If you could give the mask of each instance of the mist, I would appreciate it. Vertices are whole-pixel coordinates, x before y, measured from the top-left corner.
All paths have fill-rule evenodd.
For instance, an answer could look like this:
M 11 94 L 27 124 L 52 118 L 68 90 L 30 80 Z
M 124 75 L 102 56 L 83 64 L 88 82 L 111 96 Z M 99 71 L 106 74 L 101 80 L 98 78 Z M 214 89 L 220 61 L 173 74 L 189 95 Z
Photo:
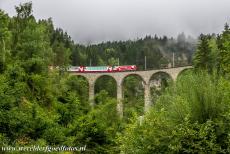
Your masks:
M 196 37 L 201 33 L 218 33 L 222 31 L 225 23 L 230 21 L 230 0 L 64 0 L 33 0 L 33 14 L 38 19 L 46 19 L 51 17 L 54 23 L 55 27 L 59 27 L 68 32 L 68 33 L 76 43 L 88 44 L 101 42 L 105 41 L 124 40 L 141 38 L 147 35 L 156 35 L 161 36 L 165 35 L 169 37 L 176 37 L 179 33 L 183 32 L 187 35 L 190 35 Z M 14 7 L 24 2 L 28 2 L 28 0 L 0 0 L 0 8 L 13 17 L 16 13 Z

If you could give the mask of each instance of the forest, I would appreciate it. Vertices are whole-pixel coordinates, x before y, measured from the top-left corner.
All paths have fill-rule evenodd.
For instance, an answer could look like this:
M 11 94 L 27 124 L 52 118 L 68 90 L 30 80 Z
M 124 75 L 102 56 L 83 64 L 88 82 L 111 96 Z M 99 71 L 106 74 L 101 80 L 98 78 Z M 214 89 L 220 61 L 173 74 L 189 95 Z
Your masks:
M 86 150 L 80 153 L 133 153 L 141 154 L 164 153 L 230 153 L 230 28 L 226 22 L 223 31 L 219 34 L 201 34 L 197 40 L 182 33 L 176 38 L 153 36 L 148 36 L 134 40 L 106 42 L 95 44 L 84 45 L 75 43 L 69 35 L 60 28 L 55 28 L 51 19 L 35 19 L 31 1 L 15 7 L 17 15 L 10 17 L 7 13 L 0 9 L 0 147 L 47 146 L 86 146 Z M 192 65 L 194 69 L 189 69 L 179 76 L 177 80 L 173 81 L 162 75 L 161 90 L 151 86 L 151 93 L 153 104 L 149 112 L 144 113 L 144 93 L 141 79 L 136 76 L 131 76 L 126 78 L 123 85 L 124 93 L 124 115 L 122 119 L 117 113 L 116 86 L 115 80 L 107 76 L 98 79 L 95 88 L 95 106 L 91 107 L 88 98 L 88 82 L 82 77 L 71 76 L 67 71 L 69 66 L 127 65 L 137 65 L 139 70 L 145 70 L 145 55 L 147 59 L 147 69 L 157 69 Z M 172 65 L 172 53 L 175 53 L 175 66 Z M 58 67 L 58 69 L 50 70 L 50 66 Z M 0 153 L 9 153 L 0 148 Z M 15 151 L 10 153 L 21 153 Z

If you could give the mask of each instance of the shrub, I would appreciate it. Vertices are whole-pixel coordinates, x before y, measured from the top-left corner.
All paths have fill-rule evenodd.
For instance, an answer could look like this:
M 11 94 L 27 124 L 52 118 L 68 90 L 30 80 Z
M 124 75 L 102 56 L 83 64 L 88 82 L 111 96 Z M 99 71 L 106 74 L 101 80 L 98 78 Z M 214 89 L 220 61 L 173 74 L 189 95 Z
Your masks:
M 205 72 L 198 72 L 196 73 L 190 73 L 183 76 L 159 98 L 156 104 L 146 116 L 141 126 L 138 121 L 137 121 L 127 127 L 123 135 L 118 137 L 118 144 L 121 144 L 120 149 L 122 153 L 230 153 L 229 148 L 230 143 L 229 141 L 230 127 L 229 123 L 230 117 L 230 82 L 223 78 L 219 77 L 216 75 L 210 75 Z

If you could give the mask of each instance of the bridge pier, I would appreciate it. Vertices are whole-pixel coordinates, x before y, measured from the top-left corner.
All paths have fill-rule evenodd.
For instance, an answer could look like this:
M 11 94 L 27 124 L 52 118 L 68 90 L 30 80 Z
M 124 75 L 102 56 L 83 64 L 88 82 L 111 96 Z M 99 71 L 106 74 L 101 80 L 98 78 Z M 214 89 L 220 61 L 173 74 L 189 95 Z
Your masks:
M 117 108 L 118 114 L 122 119 L 123 115 L 123 101 L 122 103 L 123 98 L 122 85 L 121 84 L 117 84 L 117 103 L 118 101 Z
M 94 91 L 94 83 L 89 83 L 89 102 L 92 108 L 93 107 L 94 107 L 95 104 L 94 99 L 94 94 L 95 96 Z
M 144 104 L 145 102 L 144 107 L 144 111 L 147 112 L 151 106 L 152 103 L 151 102 L 150 85 L 148 84 L 149 83 L 145 84 L 144 89 Z

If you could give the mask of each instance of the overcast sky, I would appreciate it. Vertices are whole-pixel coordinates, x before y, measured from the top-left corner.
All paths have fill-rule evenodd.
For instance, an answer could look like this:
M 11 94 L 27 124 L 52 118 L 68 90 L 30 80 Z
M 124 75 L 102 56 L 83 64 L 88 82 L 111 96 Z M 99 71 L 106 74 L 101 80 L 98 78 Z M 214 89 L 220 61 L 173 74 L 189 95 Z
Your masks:
M 151 34 L 152 35 L 156 34 L 160 36 L 166 35 L 175 37 L 179 33 L 184 32 L 188 35 L 197 36 L 201 33 L 218 33 L 222 31 L 223 27 L 226 22 L 230 23 L 230 0 L 32 0 L 33 4 L 33 13 L 35 17 L 39 19 L 41 18 L 46 19 L 52 17 L 55 27 L 60 27 L 71 35 L 72 39 L 79 43 L 94 43 L 104 41 L 135 39 Z M 15 15 L 14 6 L 20 4 L 18 3 L 29 1 L 27 0 L 0 0 L 0 8 L 4 10 L 11 16 Z

